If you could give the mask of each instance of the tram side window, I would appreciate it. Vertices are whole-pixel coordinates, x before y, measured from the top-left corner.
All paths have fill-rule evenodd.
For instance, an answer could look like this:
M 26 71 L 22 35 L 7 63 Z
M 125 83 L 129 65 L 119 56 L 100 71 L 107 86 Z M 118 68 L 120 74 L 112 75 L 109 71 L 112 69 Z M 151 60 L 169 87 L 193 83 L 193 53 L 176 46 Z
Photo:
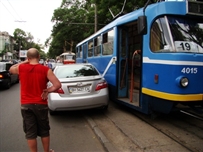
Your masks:
M 79 58 L 79 47 L 77 47 L 76 50 L 76 58 Z
M 86 42 L 83 46 L 83 58 L 87 58 L 87 54 L 88 44 Z
M 103 33 L 102 39 L 103 39 L 102 43 L 103 41 L 102 48 L 102 55 L 109 55 L 113 54 L 113 46 L 114 32 L 113 30 L 112 30 L 108 32 L 104 34 Z
M 157 22 L 154 22 L 151 28 L 150 33 L 150 47 L 153 52 L 156 52 L 164 48 L 164 46 L 162 38 L 162 33 L 159 26 Z
M 88 57 L 92 57 L 93 55 L 93 41 L 89 41 L 88 44 Z
M 94 56 L 100 56 L 101 54 L 101 36 L 98 36 L 98 37 L 94 39 Z
M 82 46 L 79 46 L 77 49 L 77 56 L 78 58 L 82 58 Z

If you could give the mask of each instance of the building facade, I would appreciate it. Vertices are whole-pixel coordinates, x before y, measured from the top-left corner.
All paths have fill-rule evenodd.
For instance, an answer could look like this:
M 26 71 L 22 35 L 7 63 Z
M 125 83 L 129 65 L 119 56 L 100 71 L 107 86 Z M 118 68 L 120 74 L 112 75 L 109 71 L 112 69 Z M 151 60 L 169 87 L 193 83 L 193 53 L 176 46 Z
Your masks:
M 8 61 L 12 59 L 17 59 L 18 56 L 15 55 L 17 54 L 16 51 L 14 50 L 14 46 L 15 42 L 13 37 L 8 34 L 10 33 L 3 31 L 5 32 L 1 32 L 0 30 L 0 61 L 4 60 L 8 60 Z

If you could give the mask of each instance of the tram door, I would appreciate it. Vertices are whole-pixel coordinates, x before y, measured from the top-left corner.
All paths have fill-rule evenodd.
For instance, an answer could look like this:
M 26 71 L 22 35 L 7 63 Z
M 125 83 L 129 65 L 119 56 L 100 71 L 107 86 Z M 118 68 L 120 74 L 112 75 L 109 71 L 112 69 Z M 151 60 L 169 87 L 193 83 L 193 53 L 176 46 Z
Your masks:
M 119 43 L 118 42 L 119 46 L 119 59 L 118 57 L 119 61 L 119 65 L 118 69 L 119 73 L 118 86 L 118 98 L 127 98 L 128 96 L 128 83 L 127 85 L 128 79 L 127 75 L 128 71 L 128 44 L 127 46 L 128 42 L 128 33 L 127 29 L 123 28 L 119 29 L 119 41 L 118 39 Z
M 141 53 L 136 51 L 140 50 L 139 51 L 141 50 L 141 37 L 137 34 L 136 21 L 135 23 L 124 26 L 126 27 L 121 27 L 119 30 L 119 53 L 118 57 L 119 63 L 118 72 L 119 70 L 118 90 L 118 96 L 119 100 L 138 106 L 141 104 L 139 104 L 140 98 L 139 100 L 140 90 L 140 80 L 141 78 L 140 74 L 141 68 L 140 70 L 141 60 L 141 56 L 136 53 Z
M 87 63 L 88 62 L 87 59 L 87 45 L 86 43 L 83 47 L 83 63 Z

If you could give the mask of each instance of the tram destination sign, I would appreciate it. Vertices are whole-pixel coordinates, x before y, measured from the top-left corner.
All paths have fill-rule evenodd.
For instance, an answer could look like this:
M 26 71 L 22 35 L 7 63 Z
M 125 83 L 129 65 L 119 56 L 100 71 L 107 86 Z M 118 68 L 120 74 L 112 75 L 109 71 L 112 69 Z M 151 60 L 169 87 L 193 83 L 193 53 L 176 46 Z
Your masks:
M 199 15 L 203 16 L 203 2 L 197 1 L 187 1 L 187 7 L 186 5 L 187 9 L 187 14 Z

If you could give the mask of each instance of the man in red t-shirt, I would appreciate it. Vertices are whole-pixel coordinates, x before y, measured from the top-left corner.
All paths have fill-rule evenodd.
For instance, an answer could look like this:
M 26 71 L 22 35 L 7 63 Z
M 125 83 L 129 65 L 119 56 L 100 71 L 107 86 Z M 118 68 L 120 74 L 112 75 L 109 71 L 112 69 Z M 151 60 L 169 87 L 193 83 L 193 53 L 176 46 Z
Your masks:
M 61 87 L 61 84 L 57 78 L 53 73 L 52 70 L 47 67 L 40 64 L 39 63 L 40 56 L 38 50 L 34 48 L 30 48 L 27 53 L 27 59 L 23 62 L 11 66 L 10 71 L 13 74 L 19 74 L 20 81 L 21 85 L 20 89 L 21 93 L 20 92 L 21 106 L 21 111 L 23 119 L 23 128 L 26 135 L 27 142 L 31 152 L 37 152 L 37 139 L 36 141 L 37 136 L 40 136 L 43 144 L 44 152 L 49 152 L 50 136 L 49 131 L 50 129 L 48 115 L 48 102 L 47 104 L 48 93 L 53 92 L 57 90 Z M 47 82 L 50 81 L 53 85 L 47 89 Z

